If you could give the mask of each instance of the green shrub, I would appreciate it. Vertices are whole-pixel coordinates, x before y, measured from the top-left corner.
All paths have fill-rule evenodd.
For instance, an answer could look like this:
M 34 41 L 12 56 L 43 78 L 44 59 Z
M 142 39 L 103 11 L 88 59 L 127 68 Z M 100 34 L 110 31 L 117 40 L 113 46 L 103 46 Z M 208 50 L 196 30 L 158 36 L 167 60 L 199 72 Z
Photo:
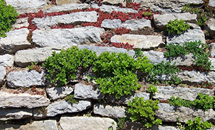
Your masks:
M 174 21 L 172 21 L 170 20 L 166 26 L 166 28 L 168 32 L 168 33 L 175 34 L 180 34 L 190 28 L 190 25 L 185 23 L 185 21 L 183 20 L 178 21 L 176 18 Z
M 154 95 L 155 93 L 156 91 L 157 93 L 157 87 L 156 87 L 153 85 L 149 85 L 149 88 L 147 90 L 148 92 Z
M 67 95 L 65 98 L 66 101 L 72 104 L 74 103 L 78 103 L 78 100 L 74 99 L 74 95 Z
M 196 117 L 194 122 L 191 120 L 189 120 L 186 122 L 187 126 L 186 125 L 185 130 L 205 130 L 211 128 L 213 126 L 212 123 L 208 123 L 207 121 L 203 122 L 201 122 L 202 119 L 197 116 L 198 117 Z
M 77 78 L 76 75 L 78 69 L 82 71 L 87 70 L 88 67 L 92 65 L 92 64 L 96 59 L 97 58 L 96 53 L 86 49 L 80 50 L 76 47 L 73 47 L 66 50 L 63 50 L 59 53 L 53 52 L 53 56 L 51 56 L 47 59 L 46 59 L 44 64 L 42 65 L 46 68 L 47 72 L 46 78 L 52 82 L 50 83 L 57 83 L 58 86 L 66 85 L 69 80 Z
M 15 7 L 13 7 L 10 5 L 6 6 L 5 2 L 4 0 L 0 0 L 0 22 L 1 20 L 0 29 L 0 37 L 6 37 L 5 31 L 6 32 L 7 32 L 11 30 L 13 22 L 14 24 L 17 18 L 18 14 L 14 8 Z
M 157 125 L 162 124 L 162 120 L 160 119 L 156 119 L 155 116 L 156 113 L 154 112 L 159 109 L 158 105 L 159 101 L 155 100 L 156 101 L 150 100 L 152 99 L 144 101 L 143 97 L 135 97 L 132 102 L 130 101 L 129 100 L 128 107 L 129 105 L 127 112 L 128 113 L 132 114 L 131 115 L 130 120 L 131 118 L 132 122 L 136 121 L 140 121 L 145 124 L 146 127 L 149 128 L 153 126 L 154 124 Z

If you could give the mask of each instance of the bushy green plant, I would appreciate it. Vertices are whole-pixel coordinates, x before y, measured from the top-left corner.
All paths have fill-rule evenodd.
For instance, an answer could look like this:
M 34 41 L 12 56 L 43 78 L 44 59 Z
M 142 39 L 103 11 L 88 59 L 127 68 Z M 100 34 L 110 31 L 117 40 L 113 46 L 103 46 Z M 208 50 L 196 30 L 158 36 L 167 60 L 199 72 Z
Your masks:
M 53 56 L 51 56 L 47 59 L 46 59 L 44 64 L 42 65 L 46 68 L 47 72 L 46 78 L 52 82 L 50 83 L 57 83 L 58 86 L 61 86 L 67 84 L 68 81 L 76 78 L 76 73 L 78 69 L 85 70 L 90 66 L 92 65 L 92 64 L 96 59 L 97 58 L 96 53 L 86 49 L 80 50 L 76 47 L 73 47 L 66 50 L 63 50 L 59 53 L 53 52 Z
M 195 121 L 189 120 L 186 122 L 187 126 L 186 125 L 185 130 L 205 130 L 211 128 L 213 126 L 212 123 L 206 122 L 208 121 L 202 122 L 201 123 L 202 119 L 197 116 L 195 119 Z
M 175 34 L 180 34 L 190 28 L 190 25 L 185 23 L 185 21 L 183 20 L 178 21 L 176 18 L 174 21 L 172 21 L 170 20 L 166 26 L 166 28 L 168 32 L 168 33 Z
M 157 93 L 157 87 L 156 87 L 153 85 L 149 85 L 149 88 L 147 90 L 148 92 L 154 95 L 155 93 L 156 91 Z
M 131 118 L 132 122 L 136 121 L 140 121 L 145 124 L 146 127 L 149 128 L 153 126 L 154 124 L 157 125 L 162 124 L 162 120 L 160 119 L 156 119 L 155 116 L 156 113 L 154 112 L 159 109 L 158 104 L 159 101 L 156 100 L 154 101 L 150 99 L 151 100 L 146 100 L 144 101 L 143 97 L 135 97 L 132 102 L 130 101 L 129 100 L 128 107 L 129 105 L 127 112 L 128 113 L 132 114 L 131 115 L 130 120 Z
M 126 128 L 126 121 L 130 120 L 129 119 L 128 117 L 124 117 L 122 118 L 118 118 L 117 121 L 117 130 L 121 130 Z
M 14 8 L 15 7 L 13 7 L 10 5 L 6 5 L 5 1 L 4 0 L 0 0 L 0 22 L 1 20 L 0 25 L 0 37 L 6 37 L 5 31 L 6 32 L 7 32 L 11 30 L 13 22 L 14 24 L 17 18 L 18 14 Z
M 165 47 L 167 50 L 167 52 L 164 52 L 164 54 L 167 58 L 172 57 L 174 57 L 184 55 L 191 53 L 193 53 L 195 59 L 196 65 L 197 66 L 201 67 L 205 70 L 210 70 L 212 66 L 211 67 L 211 63 L 209 59 L 209 54 L 204 51 L 208 48 L 208 46 L 200 41 L 196 42 L 198 41 L 192 42 L 192 41 L 190 42 L 184 42 L 186 43 L 182 46 L 178 44 L 176 45 L 171 43 L 171 44 L 165 46 Z
M 70 94 L 72 95 L 67 95 L 65 98 L 66 101 L 72 104 L 74 103 L 78 103 L 78 100 L 74 99 L 74 95 Z
M 145 16 L 150 17 L 152 14 L 152 12 L 143 12 L 143 16 Z

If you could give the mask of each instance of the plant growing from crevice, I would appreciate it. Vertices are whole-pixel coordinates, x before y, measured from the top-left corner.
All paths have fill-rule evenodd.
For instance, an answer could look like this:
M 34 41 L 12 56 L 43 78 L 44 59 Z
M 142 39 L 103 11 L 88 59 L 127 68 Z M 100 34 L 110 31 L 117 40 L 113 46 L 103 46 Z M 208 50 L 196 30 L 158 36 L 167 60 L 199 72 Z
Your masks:
M 157 87 L 156 87 L 153 85 L 149 85 L 149 89 L 148 87 L 147 92 L 148 92 L 152 95 L 154 95 L 157 91 Z
M 4 0 L 0 0 L 0 22 L 1 20 L 0 25 L 0 37 L 6 37 L 6 34 L 5 33 L 11 30 L 12 26 L 12 24 L 14 24 L 17 18 L 18 14 L 14 8 L 15 7 L 13 7 L 10 5 L 6 5 L 6 2 Z
M 133 121 L 131 122 L 138 121 L 139 121 L 145 125 L 145 127 L 150 128 L 154 125 L 158 125 L 162 124 L 162 120 L 160 119 L 156 119 L 155 114 L 156 114 L 155 111 L 159 109 L 158 105 L 159 101 L 157 100 L 154 101 L 150 99 L 151 100 L 146 100 L 144 101 L 143 97 L 135 97 L 133 100 L 128 102 L 128 108 L 127 113 L 131 114 L 130 119 Z
M 78 103 L 78 100 L 74 98 L 74 95 L 72 94 L 68 95 L 65 97 L 65 99 L 66 101 L 72 104 L 77 103 Z
M 42 107 L 38 109 L 38 113 L 42 114 L 46 116 L 47 115 L 47 111 L 46 107 Z
M 178 19 L 173 20 L 175 21 L 170 20 L 166 26 L 166 31 L 167 29 L 168 33 L 173 34 L 180 34 L 190 28 L 190 25 L 185 23 L 185 21 L 183 20 L 178 21 Z
M 28 69 L 31 70 L 36 70 L 38 72 L 42 72 L 42 68 L 41 70 L 42 67 L 38 66 L 37 63 L 33 63 L 32 61 L 31 65 L 28 65 Z
M 189 120 L 186 122 L 187 127 L 186 125 L 185 130 L 205 130 L 210 128 L 214 125 L 213 124 L 206 121 L 202 122 L 202 119 L 197 116 L 195 119 L 195 121 Z
M 119 130 L 126 129 L 127 125 L 126 123 L 129 119 L 127 115 L 126 117 L 120 118 L 117 119 L 117 130 Z

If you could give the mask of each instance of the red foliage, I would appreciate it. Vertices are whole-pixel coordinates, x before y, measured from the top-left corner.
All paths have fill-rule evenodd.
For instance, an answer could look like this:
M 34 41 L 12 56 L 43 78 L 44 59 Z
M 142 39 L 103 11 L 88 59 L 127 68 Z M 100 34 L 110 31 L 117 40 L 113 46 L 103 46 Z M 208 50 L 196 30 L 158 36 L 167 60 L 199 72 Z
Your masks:
M 51 3 L 55 5 L 56 5 L 56 0 L 51 0 Z
M 132 3 L 126 2 L 126 6 L 127 8 L 131 8 L 137 10 L 141 7 L 140 6 L 141 3 L 139 3 L 133 2 L 135 3 L 131 2 Z
M 118 28 L 114 30 L 115 34 L 121 34 L 119 35 L 123 34 L 130 33 L 131 29 L 127 29 L 124 27 L 120 28 Z
M 212 83 L 210 83 L 207 81 L 203 81 L 200 83 L 195 83 L 194 86 L 198 88 L 202 88 L 213 89 L 214 88 Z
M 112 45 L 113 46 L 117 48 L 124 48 L 128 50 L 133 49 L 134 49 L 133 46 L 135 45 L 131 45 L 127 43 L 126 44 L 122 43 L 111 43 Z
M 19 92 L 18 91 L 14 91 L 13 94 L 19 94 Z
M 202 66 L 191 65 L 193 66 L 180 66 L 179 69 L 184 70 L 193 71 L 191 70 L 196 70 L 202 72 L 207 72 L 209 70 L 205 70 Z
M 103 43 L 110 43 L 110 38 L 115 34 L 111 31 L 108 31 L 106 32 L 102 35 L 101 36 L 102 41 L 103 39 Z

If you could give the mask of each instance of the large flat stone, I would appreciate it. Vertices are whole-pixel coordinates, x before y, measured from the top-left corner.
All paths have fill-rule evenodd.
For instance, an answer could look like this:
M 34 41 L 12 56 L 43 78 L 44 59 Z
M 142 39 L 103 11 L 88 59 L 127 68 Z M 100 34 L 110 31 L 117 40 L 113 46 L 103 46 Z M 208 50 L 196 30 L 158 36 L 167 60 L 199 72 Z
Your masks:
M 92 117 L 61 117 L 60 120 L 60 126 L 62 129 L 63 130 L 107 130 L 111 128 L 113 128 L 110 130 L 116 130 L 117 124 L 113 119 L 108 118 Z
M 179 98 L 187 100 L 192 101 L 196 99 L 199 93 L 206 94 L 210 96 L 213 96 L 214 94 L 214 90 L 209 89 L 197 88 L 184 88 L 180 87 L 164 86 L 157 86 L 158 93 L 157 91 L 153 97 L 155 99 L 160 99 L 165 100 L 170 99 L 172 96 L 177 97 L 181 97 Z
M 81 2 L 78 0 L 56 0 L 56 4 L 59 5 L 68 4 Z
M 210 18 L 206 23 L 206 27 L 205 28 L 209 33 L 212 37 L 215 36 L 215 19 L 214 18 Z M 215 3 L 215 2 L 214 1 L 214 3 Z
M 32 35 L 33 41 L 35 44 L 39 46 L 44 47 L 50 46 L 51 47 L 55 46 L 64 45 L 72 46 L 80 44 L 93 43 L 101 42 L 102 41 L 100 36 L 105 30 L 101 28 L 89 26 L 88 27 L 84 27 L 69 29 L 60 29 L 42 30 L 37 30 L 33 31 L 33 37 Z
M 95 104 L 93 110 L 94 113 L 97 114 L 104 116 L 116 118 L 121 118 L 125 116 L 126 116 L 126 107 L 118 106 L 113 106 L 101 104 Z
M 31 70 L 27 71 L 14 71 L 10 72 L 7 76 L 7 82 L 8 86 L 13 88 L 16 87 L 28 87 L 36 85 L 37 86 L 43 86 L 45 85 L 44 72 L 42 71 L 43 72 L 38 72 L 35 70 Z
M 197 23 L 197 16 L 196 14 L 184 13 L 170 13 L 168 14 L 157 14 L 153 15 L 155 25 L 158 29 L 165 30 L 166 26 L 170 20 L 174 21 L 175 19 L 182 20 L 187 21 L 185 22 Z
M 185 32 L 181 34 L 177 35 L 171 35 L 173 34 L 168 35 L 167 39 L 166 40 L 167 44 L 171 44 L 170 43 L 183 45 L 186 42 L 190 42 L 199 41 L 199 39 L 202 43 L 206 43 L 204 32 L 200 29 L 190 29 Z
M 214 7 L 215 7 L 215 1 L 213 0 L 209 0 L 209 4 L 207 5 Z
M 106 3 L 113 4 L 114 6 L 114 4 L 118 5 L 122 3 L 124 6 L 126 3 L 126 1 L 122 0 L 104 0 L 101 2 Z
M 0 76 L 0 84 L 1 86 L 4 82 L 4 79 L 6 75 L 6 71 L 5 67 L 1 66 L 0 67 L 0 73 L 1 71 Z
M 32 110 L 30 109 L 15 109 L 11 108 L 13 109 L 0 109 L 0 120 L 3 120 L 1 121 L 16 119 L 16 120 L 18 119 L 22 119 L 32 117 Z
M 215 112 L 213 109 L 208 109 L 210 110 L 206 111 L 199 109 L 193 109 L 186 107 L 179 107 L 177 108 L 173 106 L 171 106 L 167 103 L 158 103 L 159 109 L 160 110 L 156 111 L 156 116 L 161 119 L 162 119 L 163 122 L 182 122 L 184 123 L 188 121 L 189 120 L 195 120 L 195 119 L 197 116 L 201 118 L 203 122 L 204 121 L 207 121 L 211 119 L 214 120 Z M 180 118 L 180 120 L 177 119 Z
M 116 6 L 106 5 L 103 4 L 102 6 L 98 6 L 98 4 L 92 4 L 91 7 L 94 8 L 99 8 L 100 10 L 101 11 L 111 13 L 113 11 L 127 13 L 138 13 L 138 11 L 130 8 L 121 8 Z
M 14 8 L 18 10 L 22 9 L 35 8 L 42 8 L 45 4 L 46 6 L 46 0 L 6 0 L 4 1 L 8 4 L 6 5 L 13 5 L 11 6 L 16 7 Z
M 57 121 L 55 120 L 43 120 L 39 121 L 33 121 L 31 124 L 23 125 L 20 127 L 20 130 L 58 130 L 58 128 Z
M 111 42 L 120 43 L 127 43 L 131 45 L 135 45 L 132 47 L 137 48 L 149 49 L 152 48 L 157 47 L 161 44 L 164 44 L 162 40 L 162 37 L 161 36 L 149 35 L 142 35 L 128 34 L 125 34 L 121 35 L 115 35 L 112 37 L 111 38 Z
M 70 103 L 64 100 L 60 100 L 62 101 L 57 101 L 51 104 L 46 108 L 47 110 L 47 115 L 48 117 L 52 117 L 57 115 L 60 114 L 69 113 L 73 113 L 80 112 L 89 108 L 90 106 L 91 108 L 91 102 L 87 100 L 80 100 L 79 103 L 73 104 Z
M 48 106 L 50 102 L 49 99 L 44 97 L 45 96 L 39 95 L 31 95 L 26 93 L 22 94 L 13 94 L 5 92 L 0 91 L 0 108 L 19 108 L 23 107 L 28 108 L 33 108 L 37 107 Z
M 33 62 L 34 63 L 41 63 L 45 61 L 48 57 L 52 55 L 52 50 L 53 52 L 52 48 L 48 47 L 43 47 L 45 48 L 36 48 L 25 50 L 20 50 L 15 53 L 15 61 L 16 65 L 20 66 L 21 67 L 25 67 L 29 65 Z
M 103 95 L 102 94 L 99 90 L 100 89 L 96 88 L 95 89 L 91 86 L 90 85 L 86 85 L 79 83 L 80 84 L 75 84 L 74 94 L 74 98 L 83 99 L 98 99 L 96 100 L 101 99 L 103 99 Z
M 9 54 L 4 54 L 6 55 L 0 55 L 0 66 L 8 67 L 9 65 L 9 67 L 13 66 L 14 62 L 14 56 L 13 56 Z
M 95 11 L 91 11 L 89 12 L 79 12 L 67 14 L 56 16 L 51 16 L 40 18 L 34 18 L 32 22 L 33 23 L 39 28 L 41 29 L 42 28 L 51 28 L 53 26 L 57 25 L 58 23 L 65 24 L 81 23 L 84 22 L 96 22 L 97 20 L 97 12 Z
M 10 31 L 6 33 L 7 37 L 3 38 L 0 38 L 0 54 L 10 53 L 14 53 L 19 50 L 24 49 L 25 49 L 31 46 L 31 42 L 30 44 L 27 39 L 27 34 L 28 36 L 29 30 L 26 28 L 22 28 L 22 29 Z
M 72 93 L 73 92 L 73 88 L 71 87 L 66 86 L 64 87 L 55 87 L 47 88 L 46 90 L 47 94 L 51 97 L 52 100 L 57 100 L 55 99 L 63 98 Z

